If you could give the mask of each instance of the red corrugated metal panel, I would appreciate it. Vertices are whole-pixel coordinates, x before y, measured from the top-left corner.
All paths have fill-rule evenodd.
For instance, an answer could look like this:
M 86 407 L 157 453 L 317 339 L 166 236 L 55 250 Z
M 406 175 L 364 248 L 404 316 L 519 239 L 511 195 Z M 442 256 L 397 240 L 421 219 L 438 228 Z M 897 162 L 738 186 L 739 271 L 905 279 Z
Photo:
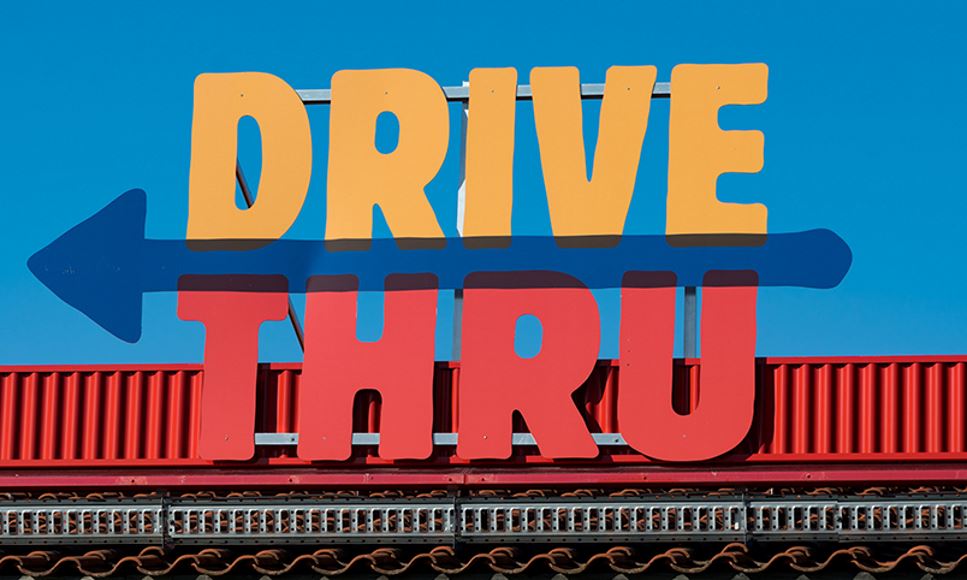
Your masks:
M 716 464 L 743 465 L 783 462 L 897 461 L 967 461 L 965 419 L 965 382 L 967 357 L 879 357 L 875 358 L 765 359 L 757 361 L 757 418 L 744 444 Z M 203 373 L 199 366 L 162 365 L 102 367 L 0 367 L 0 467 L 212 466 L 197 456 L 196 444 Z M 298 432 L 297 416 L 300 364 L 261 365 L 258 378 L 256 432 Z M 621 396 L 618 364 L 603 360 L 574 398 L 592 432 L 621 432 L 617 411 Z M 434 378 L 435 432 L 455 432 L 459 397 L 459 365 L 440 362 Z M 682 413 L 695 406 L 702 392 L 698 360 L 675 361 L 674 406 Z M 353 425 L 356 431 L 378 432 L 380 405 L 379 396 L 365 391 L 358 396 Z M 604 448 L 602 458 L 568 465 L 655 464 L 629 449 Z M 295 457 L 293 447 L 259 448 L 257 462 L 290 466 L 306 464 Z M 440 448 L 429 462 L 406 462 L 406 468 L 467 465 L 453 455 L 453 448 Z M 520 447 L 507 466 L 548 464 L 534 448 Z M 357 457 L 346 465 L 387 465 L 372 448 L 359 448 Z M 514 429 L 525 430 L 519 420 Z
M 115 369 L 79 369 L 38 368 L 0 371 L 0 466 L 38 464 L 90 464 L 119 461 L 167 463 L 194 460 L 202 374 L 200 369 L 178 368 L 157 369 L 124 367 Z
M 965 447 L 964 414 L 965 361 L 961 359 L 939 360 L 866 361 L 858 360 L 810 361 L 798 363 L 787 360 L 775 362 L 767 360 L 761 366 L 757 415 L 759 423 L 752 459 L 771 460 L 789 460 L 811 458 L 826 460 L 872 458 L 962 458 Z

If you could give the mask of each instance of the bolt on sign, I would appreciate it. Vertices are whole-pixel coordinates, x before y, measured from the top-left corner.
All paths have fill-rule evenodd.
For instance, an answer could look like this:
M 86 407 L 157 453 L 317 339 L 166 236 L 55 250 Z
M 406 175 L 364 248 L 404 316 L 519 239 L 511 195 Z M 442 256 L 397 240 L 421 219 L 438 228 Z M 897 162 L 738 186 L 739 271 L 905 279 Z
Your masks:
M 433 371 L 438 289 L 463 289 L 462 352 L 457 419 L 457 455 L 466 460 L 510 458 L 513 413 L 521 413 L 543 457 L 558 459 L 596 457 L 598 448 L 571 396 L 588 377 L 599 353 L 600 319 L 591 288 L 621 288 L 619 421 L 627 445 L 650 458 L 668 461 L 705 461 L 731 450 L 745 437 L 753 421 L 757 291 L 760 286 L 834 287 L 852 262 L 848 246 L 830 230 L 768 234 L 765 205 L 720 202 L 716 195 L 717 177 L 726 172 L 756 173 L 763 165 L 764 138 L 760 131 L 721 131 L 716 120 L 722 106 L 760 104 L 766 99 L 768 70 L 765 64 L 679 65 L 672 71 L 665 234 L 648 236 L 624 235 L 656 82 L 654 66 L 613 66 L 607 71 L 592 169 L 587 175 L 579 71 L 569 67 L 542 67 L 531 70 L 530 85 L 552 236 L 518 237 L 512 233 L 515 109 L 522 92 L 515 68 L 475 69 L 469 75 L 463 237 L 447 240 L 424 191 L 445 161 L 450 132 L 447 96 L 434 79 L 414 69 L 344 70 L 332 76 L 324 240 L 282 240 L 304 206 L 313 166 L 309 117 L 299 94 L 278 77 L 265 73 L 202 74 L 195 80 L 187 241 L 145 239 L 145 193 L 131 190 L 30 258 L 28 266 L 56 294 L 123 340 L 138 341 L 143 292 L 179 291 L 178 317 L 203 323 L 206 331 L 199 453 L 211 460 L 245 460 L 253 457 L 259 327 L 287 315 L 289 293 L 306 293 L 304 362 L 298 399 L 298 457 L 309 461 L 340 461 L 351 457 L 353 399 L 361 389 L 376 389 L 382 398 L 378 455 L 388 459 L 425 459 L 433 452 Z M 702 286 L 700 399 L 690 414 L 679 414 L 672 406 L 672 364 L 676 292 L 678 286 Z M 257 121 L 263 145 L 257 200 L 247 210 L 236 207 L 237 126 L 246 115 Z M 364 290 L 385 290 L 383 336 L 373 343 L 356 339 L 357 293 Z M 524 359 L 514 351 L 515 324 L 525 314 L 540 320 L 543 338 L 538 355 Z M 398 143 L 390 153 L 375 146 L 377 118 L 388 111 L 398 120 Z M 394 238 L 373 239 L 373 208 L 379 207 Z

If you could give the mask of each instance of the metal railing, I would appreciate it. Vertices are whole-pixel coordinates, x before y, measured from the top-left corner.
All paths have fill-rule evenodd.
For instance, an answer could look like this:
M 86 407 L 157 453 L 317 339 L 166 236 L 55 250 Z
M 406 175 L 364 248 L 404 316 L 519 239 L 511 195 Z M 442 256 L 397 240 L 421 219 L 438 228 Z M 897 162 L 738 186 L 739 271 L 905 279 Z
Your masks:
M 915 541 L 936 539 L 947 540 L 961 540 L 967 538 L 967 497 L 961 498 L 903 498 L 803 500 L 799 499 L 761 500 L 750 502 L 750 533 L 759 539 L 798 540 L 825 540 L 841 542 L 858 541 L 885 541 L 897 539 Z
M 913 496 L 885 498 L 827 497 L 749 497 L 740 495 L 731 497 L 534 498 L 521 499 L 442 497 L 427 499 L 376 499 L 248 498 L 196 499 L 159 496 L 108 501 L 38 500 L 0 502 L 0 545 L 138 544 L 181 545 L 299 544 L 304 543 L 335 544 L 368 543 L 378 544 L 545 543 L 619 542 L 639 543 L 760 541 L 765 542 L 808 541 L 838 542 L 923 541 L 953 542 L 967 539 L 967 498 L 944 496 Z
M 161 544 L 164 540 L 165 509 L 161 500 L 153 501 L 133 500 L 128 501 L 94 502 L 58 502 L 38 501 L 6 502 L 0 503 L 0 544 L 20 544 L 39 545 L 83 543 Z
M 659 542 L 688 540 L 699 541 L 740 541 L 746 539 L 745 506 L 741 499 L 723 500 L 708 499 L 696 500 L 663 500 L 615 499 L 609 498 L 600 500 L 472 501 L 458 506 L 459 537 L 466 542 L 523 542 L 548 541 L 599 542 L 606 541 Z
M 168 540 L 180 544 L 206 544 L 216 541 L 235 544 L 254 543 L 358 543 L 391 541 L 395 543 L 437 543 L 450 541 L 453 536 L 454 504 L 447 501 L 404 500 L 390 501 L 250 501 L 244 502 L 211 501 L 175 503 L 168 510 Z

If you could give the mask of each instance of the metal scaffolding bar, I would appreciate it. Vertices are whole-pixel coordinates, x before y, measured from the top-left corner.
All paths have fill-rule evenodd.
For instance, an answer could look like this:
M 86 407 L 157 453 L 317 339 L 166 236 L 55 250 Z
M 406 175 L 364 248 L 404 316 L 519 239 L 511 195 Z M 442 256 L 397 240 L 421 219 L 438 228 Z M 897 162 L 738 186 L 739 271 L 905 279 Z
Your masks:
M 301 89 L 296 91 L 305 105 L 331 104 L 331 89 Z M 452 102 L 469 101 L 469 85 L 441 87 L 447 100 Z M 605 83 L 588 83 L 580 85 L 582 99 L 601 99 L 604 94 Z M 670 82 L 656 82 L 652 94 L 652 98 L 669 98 L 671 94 Z M 531 85 L 518 85 L 517 94 L 517 100 L 533 100 Z

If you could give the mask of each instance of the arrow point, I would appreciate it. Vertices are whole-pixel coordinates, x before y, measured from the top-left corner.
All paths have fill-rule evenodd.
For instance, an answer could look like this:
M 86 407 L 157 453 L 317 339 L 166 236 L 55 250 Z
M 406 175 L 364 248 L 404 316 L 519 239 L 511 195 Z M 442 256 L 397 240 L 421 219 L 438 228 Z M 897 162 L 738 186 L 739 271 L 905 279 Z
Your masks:
M 142 296 L 140 270 L 145 230 L 146 194 L 142 189 L 133 189 L 124 193 L 94 215 L 72 228 L 28 259 L 27 266 L 36 278 L 57 296 L 112 334 L 127 342 L 137 342 L 141 335 Z

